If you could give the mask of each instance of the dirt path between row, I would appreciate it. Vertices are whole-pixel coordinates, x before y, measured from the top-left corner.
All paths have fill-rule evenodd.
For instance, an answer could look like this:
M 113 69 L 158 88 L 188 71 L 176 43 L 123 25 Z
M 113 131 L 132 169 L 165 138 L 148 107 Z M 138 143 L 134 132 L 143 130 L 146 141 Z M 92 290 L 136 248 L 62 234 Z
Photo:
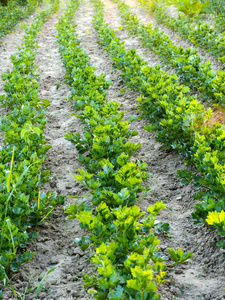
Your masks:
M 224 269 L 225 265 L 221 250 L 215 245 L 216 235 L 203 227 L 195 228 L 192 223 L 191 213 L 194 208 L 195 201 L 192 197 L 194 190 L 193 185 L 183 186 L 180 180 L 176 178 L 176 170 L 185 167 L 182 159 L 177 153 L 164 150 L 161 144 L 155 141 L 154 135 L 143 130 L 146 121 L 140 120 L 133 123 L 131 129 L 138 130 L 139 135 L 132 138 L 132 142 L 142 142 L 142 147 L 133 160 L 141 159 L 148 164 L 148 170 L 151 175 L 145 183 L 151 187 L 148 196 L 140 200 L 139 205 L 145 211 L 149 205 L 162 200 L 168 207 L 160 215 L 158 220 L 170 223 L 171 230 L 170 234 L 158 237 L 161 241 L 160 246 L 163 253 L 167 254 L 166 249 L 181 247 L 187 251 L 194 251 L 194 258 L 187 264 L 168 274 L 167 281 L 160 289 L 162 300 L 176 299 L 185 300 L 221 300 L 225 298 L 224 287 L 225 278 Z M 60 14 L 55 14 L 44 26 L 44 30 L 39 36 L 39 49 L 36 61 L 40 68 L 40 99 L 49 99 L 52 105 L 48 107 L 47 116 L 48 120 L 45 133 L 47 141 L 53 146 L 49 151 L 46 166 L 51 166 L 52 181 L 44 188 L 56 190 L 59 194 L 80 196 L 86 193 L 80 185 L 76 184 L 71 173 L 76 173 L 82 166 L 77 159 L 76 148 L 64 139 L 64 135 L 69 132 L 82 132 L 79 120 L 75 117 L 70 115 L 72 111 L 72 104 L 67 100 L 70 94 L 69 87 L 63 83 L 65 71 L 61 61 L 56 40 L 55 24 Z M 90 295 L 84 292 L 82 286 L 82 274 L 91 272 L 92 268 L 88 261 L 88 252 L 84 252 L 75 245 L 74 238 L 83 236 L 84 232 L 80 229 L 76 220 L 67 220 L 60 206 L 52 215 L 50 219 L 37 229 L 39 233 L 38 239 L 34 240 L 28 250 L 37 252 L 36 256 L 17 274 L 13 276 L 12 283 L 15 289 L 22 294 L 29 279 L 35 276 L 31 281 L 31 285 L 37 285 L 49 269 L 54 266 L 59 265 L 46 279 L 42 290 L 36 299 L 55 300 L 69 300 L 73 299 L 86 300 L 93 299 Z M 97 43 L 97 35 L 91 23 L 93 14 L 93 5 L 85 0 L 80 6 L 74 19 L 82 46 L 91 58 L 91 62 L 96 68 L 96 74 L 105 73 L 112 82 L 108 92 L 108 99 L 121 102 L 121 110 L 125 110 L 125 119 L 136 113 L 136 99 L 139 93 L 129 90 L 123 85 L 118 72 L 112 68 L 112 63 L 107 54 Z M 138 40 L 129 37 L 126 31 L 116 31 L 129 49 L 135 47 L 138 53 L 147 59 L 150 65 L 158 64 L 157 57 L 144 53 Z M 115 4 L 105 0 L 106 21 L 115 29 L 121 24 L 118 11 Z M 3 299 L 8 300 L 15 299 L 8 290 Z M 24 300 L 34 299 L 34 294 L 28 293 Z M 66 197 L 66 203 L 72 203 L 74 199 Z

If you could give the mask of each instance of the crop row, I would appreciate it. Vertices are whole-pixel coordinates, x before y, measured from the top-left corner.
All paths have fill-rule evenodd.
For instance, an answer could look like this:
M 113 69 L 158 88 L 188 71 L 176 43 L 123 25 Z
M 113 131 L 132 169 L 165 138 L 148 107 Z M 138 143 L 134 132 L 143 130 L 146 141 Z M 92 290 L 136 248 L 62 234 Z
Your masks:
M 10 1 L 7 7 L 4 7 L 0 6 L 0 38 L 11 31 L 14 26 L 21 20 L 27 17 L 33 12 L 34 12 L 37 6 L 37 2 L 33 0 L 28 0 L 26 5 L 25 8 L 20 7 L 19 5 L 15 5 L 15 2 Z
M 159 241 L 153 233 L 155 219 L 160 210 L 166 207 L 163 203 L 158 202 L 148 208 L 148 214 L 140 211 L 139 207 L 135 204 L 140 193 L 146 190 L 141 184 L 148 175 L 145 171 L 147 165 L 137 160 L 134 164 L 130 159 L 142 145 L 129 142 L 129 137 L 139 133 L 129 130 L 129 125 L 135 118 L 131 116 L 129 121 L 122 121 L 125 112 L 119 110 L 119 103 L 114 101 L 109 102 L 106 97 L 106 90 L 110 85 L 105 79 L 105 75 L 96 76 L 94 73 L 95 69 L 89 62 L 90 58 L 79 46 L 80 42 L 75 32 L 76 26 L 71 24 L 75 11 L 79 5 L 79 0 L 73 0 L 65 15 L 60 20 L 57 27 L 59 48 L 66 71 L 66 81 L 71 87 L 71 100 L 74 104 L 74 109 L 80 112 L 76 114 L 83 124 L 84 134 L 78 134 L 68 133 L 65 137 L 75 145 L 79 153 L 79 160 L 84 164 L 85 168 L 79 170 L 79 175 L 74 175 L 75 179 L 88 188 L 90 199 L 84 201 L 79 205 L 75 203 L 65 207 L 65 212 L 69 215 L 68 219 L 77 218 L 81 228 L 89 231 L 90 235 L 76 240 L 79 246 L 84 250 L 90 246 L 94 253 L 92 259 L 98 269 L 94 276 L 84 275 L 85 286 L 96 299 L 160 299 L 160 295 L 156 294 L 158 286 L 165 281 L 166 270 L 165 259 L 158 251 Z M 171 248 L 169 252 L 176 263 L 184 263 L 193 253 L 184 253 L 182 249 L 175 251 Z
M 4 116 L 0 120 L 0 129 L 3 140 L 3 144 L 0 150 L 0 259 L 0 280 L 7 279 L 9 273 L 17 271 L 21 266 L 33 257 L 35 253 L 21 251 L 37 234 L 30 229 L 40 223 L 59 203 L 63 203 L 63 197 L 57 197 L 56 193 L 51 194 L 51 192 L 41 193 L 40 191 L 43 184 L 49 180 L 49 172 L 47 168 L 43 167 L 43 163 L 46 157 L 46 153 L 51 146 L 46 144 L 45 138 L 43 134 L 46 122 L 45 115 L 45 109 L 49 104 L 48 99 L 41 102 L 38 96 L 38 90 L 39 86 L 38 82 L 39 76 L 36 71 L 37 67 L 34 62 L 37 48 L 37 34 L 41 29 L 43 24 L 52 14 L 58 7 L 59 2 L 55 2 L 49 9 L 40 13 L 26 31 L 23 43 L 16 54 L 11 56 L 11 60 L 13 64 L 13 70 L 2 75 L 4 82 L 4 86 L 5 94 L 0 96 L 1 105 L 5 108 L 6 112 Z
M 174 31 L 179 33 L 182 38 L 187 40 L 197 46 L 204 48 L 208 52 L 217 58 L 220 62 L 225 63 L 225 33 L 219 33 L 216 27 L 209 26 L 211 25 L 200 21 L 192 24 L 187 18 L 180 15 L 176 18 L 170 16 L 166 13 L 165 8 L 159 3 L 154 4 L 154 9 L 151 5 L 151 11 L 155 11 L 153 13 L 156 20 Z M 137 0 L 140 2 L 144 9 L 148 11 L 148 6 L 152 4 L 147 0 Z
M 211 225 L 218 228 L 220 234 L 224 237 L 224 214 L 223 212 L 225 204 L 225 159 L 224 155 L 225 145 L 225 126 L 218 123 L 208 126 L 208 120 L 211 116 L 211 111 L 204 108 L 195 98 L 188 95 L 189 89 L 179 85 L 179 81 L 175 74 L 170 76 L 165 72 L 161 70 L 160 66 L 149 67 L 145 61 L 136 53 L 135 49 L 126 50 L 124 45 L 116 35 L 114 31 L 104 22 L 104 18 L 102 5 L 96 2 L 96 15 L 93 21 L 95 29 L 98 31 L 99 38 L 99 42 L 109 54 L 114 63 L 115 67 L 122 71 L 121 76 L 126 84 L 131 88 L 140 91 L 142 96 L 137 99 L 139 109 L 142 113 L 142 117 L 149 120 L 151 126 L 145 126 L 146 130 L 156 131 L 156 140 L 164 143 L 164 147 L 170 149 L 174 149 L 186 157 L 188 163 L 194 164 L 197 169 L 200 173 L 198 176 L 193 176 L 193 172 L 179 171 L 180 176 L 188 183 L 194 180 L 196 187 L 203 187 L 195 196 L 202 201 L 195 206 L 195 211 L 192 215 L 195 223 L 203 222 L 207 219 Z M 224 241 L 220 241 L 218 245 L 224 247 Z M 214 215 L 215 222 L 211 221 Z
M 155 52 L 163 62 L 173 67 L 181 83 L 190 87 L 193 89 L 198 89 L 201 93 L 202 100 L 209 100 L 220 105 L 225 106 L 225 86 L 224 82 L 225 76 L 225 72 L 220 70 L 216 73 L 212 68 L 210 62 L 204 63 L 200 56 L 195 48 L 187 48 L 186 50 L 181 46 L 178 47 L 172 43 L 168 36 L 160 31 L 157 27 L 153 28 L 151 24 L 145 25 L 141 24 L 136 15 L 131 13 L 128 6 L 121 1 L 115 1 L 118 3 L 122 19 L 125 23 L 126 27 L 132 34 L 136 34 L 140 39 L 143 44 Z

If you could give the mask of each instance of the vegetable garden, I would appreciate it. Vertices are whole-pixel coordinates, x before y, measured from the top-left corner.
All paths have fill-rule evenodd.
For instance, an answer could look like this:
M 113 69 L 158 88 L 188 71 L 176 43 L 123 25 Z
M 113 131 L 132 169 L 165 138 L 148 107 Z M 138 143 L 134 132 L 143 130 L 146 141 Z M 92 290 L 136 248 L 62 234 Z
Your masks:
M 33 3 L 4 3 L 0 8 L 0 66 L 3 74 L 0 82 L 1 120 L 0 158 L 1 182 L 1 235 L 0 274 L 2 299 L 166 299 L 224 299 L 225 235 L 225 133 L 224 36 L 223 32 L 224 20 L 223 10 L 211 2 L 127 0 L 99 0 L 85 1 L 73 0 L 65 2 Z

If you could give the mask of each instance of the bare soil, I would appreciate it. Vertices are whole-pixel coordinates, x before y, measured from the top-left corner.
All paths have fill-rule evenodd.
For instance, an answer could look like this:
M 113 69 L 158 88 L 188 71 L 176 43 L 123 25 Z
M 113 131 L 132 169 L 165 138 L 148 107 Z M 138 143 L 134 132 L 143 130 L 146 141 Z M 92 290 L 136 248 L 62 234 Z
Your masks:
M 184 186 L 176 175 L 177 170 L 185 167 L 183 159 L 176 152 L 164 150 L 163 145 L 155 141 L 154 134 L 146 132 L 143 128 L 146 122 L 140 119 L 132 124 L 132 129 L 138 130 L 139 135 L 132 138 L 132 142 L 142 142 L 142 147 L 133 160 L 140 159 L 147 163 L 150 176 L 145 182 L 151 189 L 148 195 L 139 201 L 139 206 L 145 211 L 149 205 L 162 200 L 168 207 L 159 215 L 158 219 L 169 223 L 171 227 L 170 234 L 159 236 L 161 250 L 166 254 L 169 247 L 177 248 L 181 247 L 186 251 L 194 251 L 194 257 L 188 263 L 168 272 L 167 282 L 161 285 L 160 290 L 163 300 L 175 299 L 186 300 L 220 300 L 225 299 L 225 261 L 222 250 L 215 245 L 218 238 L 216 234 L 203 226 L 195 227 L 191 217 L 196 201 L 192 196 L 195 190 L 191 184 Z M 46 138 L 53 148 L 49 150 L 46 166 L 50 166 L 52 179 L 46 186 L 46 190 L 55 190 L 60 194 L 67 196 L 80 196 L 87 193 L 85 189 L 74 181 L 72 173 L 77 173 L 77 168 L 83 168 L 77 158 L 77 153 L 75 147 L 65 140 L 64 135 L 69 132 L 83 132 L 79 121 L 75 116 L 71 116 L 73 103 L 68 101 L 70 94 L 70 88 L 63 83 L 65 72 L 58 50 L 55 25 L 66 6 L 62 5 L 62 9 L 45 23 L 43 32 L 39 34 L 39 48 L 35 63 L 40 67 L 40 99 L 50 99 L 51 104 L 48 108 L 47 116 L 48 120 L 45 133 Z M 43 225 L 37 228 L 39 235 L 28 248 L 29 251 L 36 251 L 36 256 L 21 271 L 12 277 L 11 282 L 15 290 L 22 295 L 30 279 L 29 287 L 37 286 L 47 271 L 56 266 L 55 270 L 47 276 L 40 294 L 35 299 L 55 300 L 68 300 L 72 299 L 87 300 L 93 298 L 83 290 L 82 274 L 91 273 L 93 268 L 88 260 L 89 256 L 88 251 L 81 251 L 73 240 L 86 234 L 79 228 L 77 220 L 67 220 L 62 208 L 60 206 Z M 121 110 L 125 110 L 125 119 L 132 115 L 137 114 L 136 107 L 136 98 L 140 95 L 123 85 L 119 71 L 115 71 L 112 67 L 112 63 L 106 52 L 102 50 L 97 41 L 97 35 L 92 25 L 93 9 L 93 4 L 88 1 L 83 1 L 80 6 L 73 21 L 77 24 L 77 32 L 81 41 L 81 46 L 89 55 L 98 75 L 103 73 L 113 82 L 108 91 L 108 99 L 121 102 Z M 151 65 L 159 63 L 157 57 L 151 53 L 146 53 L 137 39 L 129 36 L 127 32 L 122 30 L 115 31 L 125 43 L 126 49 L 133 48 Z M 116 5 L 108 0 L 104 0 L 105 8 L 105 18 L 113 29 L 117 29 L 122 24 Z M 15 299 L 8 287 L 2 299 L 6 300 Z M 30 300 L 34 299 L 34 292 L 27 292 L 23 299 Z M 73 203 L 74 198 L 66 197 L 66 204 Z M 4 46 L 6 54 L 10 49 L 10 44 Z M 129 5 L 136 7 L 134 0 L 129 0 Z M 17 35 L 12 38 L 17 42 Z

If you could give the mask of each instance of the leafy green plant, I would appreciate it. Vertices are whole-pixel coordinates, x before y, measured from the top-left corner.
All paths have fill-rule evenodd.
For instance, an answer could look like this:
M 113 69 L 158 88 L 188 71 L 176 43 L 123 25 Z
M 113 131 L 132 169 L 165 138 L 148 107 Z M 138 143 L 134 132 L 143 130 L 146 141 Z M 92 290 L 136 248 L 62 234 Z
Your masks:
M 43 287 L 43 284 L 46 279 L 47 275 L 54 271 L 58 266 L 59 265 L 56 265 L 48 270 L 43 277 L 37 286 L 35 286 L 29 287 L 32 279 L 34 279 L 31 277 L 27 283 L 27 284 L 23 293 L 16 291 L 7 275 L 6 278 L 6 283 L 4 287 L 3 285 L 4 289 L 6 285 L 8 285 L 8 289 L 10 289 L 15 297 L 15 300 L 24 300 L 29 293 L 35 291 L 34 298 L 32 299 L 36 299 L 40 292 Z M 1 298 L 1 294 L 0 296 Z
M 13 27 L 21 20 L 28 17 L 31 13 L 33 13 L 38 6 L 40 2 L 33 0 L 28 0 L 25 6 L 25 8 L 20 6 L 18 2 L 16 1 L 9 1 L 8 5 L 4 7 L 0 7 L 0 38 L 12 31 Z
M 171 248 L 169 249 L 168 250 L 168 251 L 175 263 L 176 264 L 181 264 L 185 262 L 188 258 L 192 257 L 192 253 L 186 253 L 181 249 L 183 248 L 180 248 L 175 251 Z
M 30 228 L 42 222 L 57 205 L 63 202 L 63 197 L 58 197 L 55 192 L 40 193 L 43 184 L 49 180 L 49 171 L 41 167 L 46 157 L 46 152 L 51 146 L 46 144 L 43 133 L 46 122 L 44 118 L 47 101 L 40 103 L 38 96 L 38 76 L 34 62 L 37 45 L 36 37 L 43 24 L 57 8 L 58 4 L 54 3 L 49 9 L 38 14 L 30 27 L 26 29 L 26 34 L 22 45 L 18 53 L 12 56 L 13 70 L 2 76 L 5 81 L 4 88 L 5 94 L 0 96 L 0 100 L 2 105 L 7 108 L 7 113 L 0 121 L 1 134 L 3 138 L 3 145 L 0 151 L 0 199 L 1 204 L 0 209 L 0 281 L 4 280 L 13 272 L 15 272 L 31 259 L 35 254 L 27 251 L 21 251 L 33 238 L 37 236 L 36 232 L 32 232 Z
M 137 206 L 129 208 L 124 207 L 111 212 L 116 214 L 116 220 L 113 222 L 116 228 L 117 234 L 113 232 L 109 242 L 101 244 L 96 250 L 96 254 L 92 257 L 92 261 L 96 263 L 98 267 L 98 276 L 85 276 L 86 287 L 94 289 L 93 293 L 95 298 L 107 297 L 112 298 L 119 295 L 125 299 L 137 299 L 136 297 L 143 299 L 160 299 L 160 296 L 155 293 L 158 286 L 165 281 L 166 272 L 164 271 L 166 267 L 163 263 L 165 259 L 156 254 L 159 242 L 152 232 L 151 229 L 154 222 L 154 215 L 150 215 L 143 223 L 137 223 L 137 218 L 141 218 L 142 214 Z M 157 205 L 157 210 L 160 211 L 160 203 L 156 203 L 155 207 L 149 207 L 148 211 L 152 213 Z M 140 235 L 142 230 L 144 234 Z M 162 204 L 161 208 L 165 207 Z
M 161 32 L 158 27 L 154 28 L 151 24 L 146 25 L 146 26 L 140 23 L 136 15 L 130 12 L 129 6 L 118 0 L 113 0 L 118 4 L 123 22 L 124 22 L 127 29 L 133 34 L 137 35 L 140 39 L 143 45 L 148 47 L 156 53 L 164 63 L 173 67 L 181 83 L 189 86 L 194 89 L 198 89 L 202 94 L 201 96 L 204 101 L 209 100 L 224 106 L 225 104 L 225 97 L 223 84 L 225 75 L 223 71 L 214 72 L 210 62 L 204 62 L 201 58 L 196 49 L 190 48 L 185 49 L 181 46 L 178 47 L 173 44 L 168 35 Z
M 129 121 L 122 121 L 125 112 L 118 111 L 120 105 L 115 102 L 108 102 L 105 90 L 110 86 L 103 75 L 94 76 L 94 67 L 90 65 L 88 56 L 79 46 L 79 42 L 75 33 L 75 26 L 70 25 L 74 13 L 79 3 L 75 0 L 71 4 L 66 13 L 60 20 L 57 26 L 60 51 L 66 70 L 66 82 L 71 85 L 72 91 L 71 100 L 74 104 L 74 109 L 80 112 L 75 114 L 83 123 L 84 134 L 67 134 L 66 139 L 70 140 L 76 147 L 79 153 L 79 159 L 84 164 L 85 168 L 79 170 L 79 174 L 73 176 L 77 181 L 88 188 L 90 198 L 79 205 L 75 203 L 64 208 L 65 212 L 69 215 L 68 219 L 77 218 L 81 228 L 89 232 L 88 236 L 76 239 L 76 241 L 83 251 L 91 245 L 95 253 L 91 258 L 97 267 L 97 274 L 92 276 L 84 275 L 85 286 L 95 299 L 161 299 L 157 292 L 158 286 L 165 280 L 166 258 L 161 255 L 158 247 L 159 241 L 154 234 L 154 227 L 155 219 L 161 209 L 165 208 L 164 203 L 158 202 L 148 208 L 148 214 L 140 211 L 139 207 L 135 205 L 141 192 L 146 191 L 141 182 L 149 175 L 145 172 L 147 165 L 141 161 L 131 162 L 131 158 L 142 145 L 127 141 L 130 137 L 139 133 L 129 130 L 130 123 L 136 120 L 136 116 L 131 117 Z M 96 6 L 101 7 L 101 3 L 96 1 Z M 110 40 L 110 35 L 106 35 Z
M 139 3 L 144 6 L 145 6 L 145 9 L 146 7 L 148 13 L 152 13 L 154 10 L 155 5 L 157 2 L 157 0 L 154 0 L 148 1 L 148 5 L 146 6 L 145 0 L 139 0 Z
M 191 20 L 180 15 L 177 19 L 172 17 L 167 14 L 164 8 L 161 4 L 155 5 L 154 16 L 158 22 L 162 23 L 174 31 L 179 33 L 182 38 L 187 40 L 197 46 L 204 48 L 208 52 L 217 58 L 220 62 L 225 63 L 225 49 L 224 34 L 221 34 L 218 28 L 219 26 L 212 27 L 209 23 L 204 23 L 200 20 L 197 20 L 197 22 L 192 23 Z M 143 0 L 146 6 L 148 2 L 145 0 Z
M 224 0 L 210 0 L 209 3 L 208 8 L 208 12 L 213 13 L 215 16 L 216 14 L 216 19 L 219 19 L 219 23 L 223 25 L 224 25 L 225 19 L 225 15 Z
M 96 14 L 93 21 L 95 27 L 99 35 L 99 42 L 109 54 L 113 61 L 115 67 L 121 70 L 121 76 L 128 87 L 137 90 L 143 95 L 137 99 L 139 108 L 142 113 L 142 117 L 148 119 L 151 124 L 144 127 L 148 131 L 156 131 L 156 140 L 164 143 L 164 147 L 168 149 L 175 149 L 181 154 L 185 156 L 187 162 L 194 165 L 201 174 L 192 178 L 192 174 L 179 173 L 190 183 L 194 178 L 195 184 L 200 190 L 195 196 L 201 201 L 195 207 L 196 211 L 192 214 L 195 223 L 204 222 L 209 212 L 215 210 L 219 211 L 224 210 L 225 203 L 224 194 L 224 142 L 225 130 L 224 125 L 217 123 L 211 126 L 207 124 L 212 114 L 211 110 L 206 111 L 203 105 L 198 102 L 195 98 L 188 95 L 189 89 L 179 85 L 178 78 L 174 75 L 170 76 L 165 72 L 161 70 L 160 66 L 150 67 L 146 66 L 146 62 L 139 57 L 134 49 L 126 50 L 123 44 L 113 31 L 104 21 L 101 3 L 96 5 Z M 131 22 L 134 29 L 135 27 L 135 22 Z
M 223 239 L 224 240 L 220 240 L 217 244 L 218 246 L 223 248 L 224 250 L 225 248 L 225 213 L 223 209 L 222 211 L 218 212 L 219 211 L 209 212 L 209 213 L 206 220 L 207 224 L 216 228 L 219 233 L 219 234 Z
M 199 0 L 183 0 L 179 2 L 178 6 L 178 10 L 186 15 L 190 17 L 199 15 L 199 14 L 207 12 L 205 10 L 208 6 L 209 5 L 209 1 L 204 2 L 204 3 Z

